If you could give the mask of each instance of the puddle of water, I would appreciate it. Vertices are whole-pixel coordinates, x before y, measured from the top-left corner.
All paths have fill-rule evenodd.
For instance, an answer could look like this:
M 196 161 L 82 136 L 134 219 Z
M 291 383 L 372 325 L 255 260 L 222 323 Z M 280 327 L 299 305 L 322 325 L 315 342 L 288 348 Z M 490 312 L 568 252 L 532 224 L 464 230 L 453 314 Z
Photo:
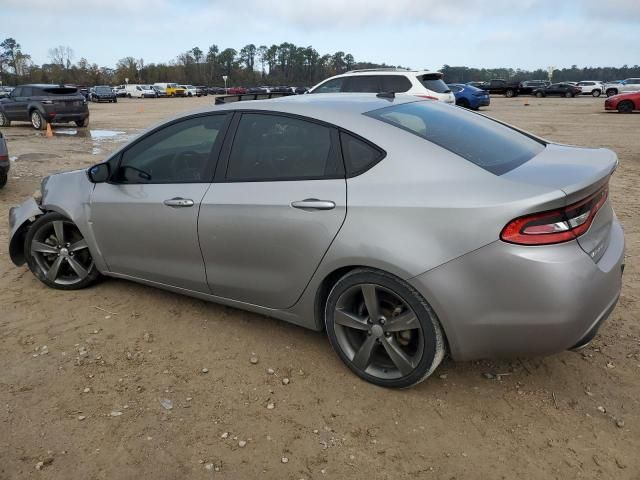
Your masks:
M 10 160 L 15 162 L 19 161 L 23 161 L 42 162 L 55 158 L 60 158 L 60 155 L 55 154 L 51 153 L 27 153 L 22 155 L 14 156 L 10 157 Z
M 102 151 L 99 147 L 95 146 L 92 149 L 91 154 L 94 155 L 98 155 L 102 153 Z
M 123 135 L 125 135 L 125 131 L 102 130 L 91 130 L 89 131 L 91 138 L 92 138 L 97 140 L 111 138 Z

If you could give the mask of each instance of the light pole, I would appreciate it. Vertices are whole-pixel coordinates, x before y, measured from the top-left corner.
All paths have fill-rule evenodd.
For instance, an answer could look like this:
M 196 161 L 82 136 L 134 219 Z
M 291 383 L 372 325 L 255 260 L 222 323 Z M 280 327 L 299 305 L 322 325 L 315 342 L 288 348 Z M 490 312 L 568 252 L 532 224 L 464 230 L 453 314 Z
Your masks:
M 227 83 L 228 77 L 229 76 L 225 75 L 221 77 L 223 78 L 225 85 L 225 94 L 228 93 L 227 88 Z

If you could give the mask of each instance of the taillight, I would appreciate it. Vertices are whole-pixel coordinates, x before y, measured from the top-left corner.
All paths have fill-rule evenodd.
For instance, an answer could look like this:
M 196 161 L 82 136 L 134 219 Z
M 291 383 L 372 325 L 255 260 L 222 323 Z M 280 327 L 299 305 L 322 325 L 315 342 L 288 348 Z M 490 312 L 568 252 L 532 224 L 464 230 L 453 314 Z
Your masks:
M 574 239 L 585 233 L 589 228 L 595 216 L 608 197 L 608 184 L 595 193 L 581 201 L 560 209 L 523 216 L 513 220 L 506 225 L 501 233 L 500 238 L 506 242 L 524 245 L 545 245 L 566 242 Z
M 428 99 L 434 100 L 438 100 L 438 98 L 436 97 L 431 96 L 427 95 L 415 95 L 418 97 Z

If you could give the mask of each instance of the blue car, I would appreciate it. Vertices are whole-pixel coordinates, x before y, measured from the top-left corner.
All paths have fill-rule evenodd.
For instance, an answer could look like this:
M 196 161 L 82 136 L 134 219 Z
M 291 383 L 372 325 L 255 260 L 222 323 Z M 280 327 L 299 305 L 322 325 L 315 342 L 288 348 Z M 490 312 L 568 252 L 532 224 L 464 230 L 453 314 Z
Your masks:
M 456 101 L 456 105 L 473 110 L 477 110 L 482 106 L 486 106 L 490 105 L 490 94 L 486 91 L 470 85 L 460 84 L 448 84 L 449 88 L 454 94 Z

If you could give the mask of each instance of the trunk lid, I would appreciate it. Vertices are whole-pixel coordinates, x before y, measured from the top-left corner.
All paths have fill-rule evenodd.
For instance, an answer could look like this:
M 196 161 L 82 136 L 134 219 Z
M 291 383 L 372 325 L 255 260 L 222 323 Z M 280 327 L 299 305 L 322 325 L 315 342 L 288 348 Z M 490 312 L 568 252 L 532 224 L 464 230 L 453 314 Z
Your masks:
M 582 200 L 596 192 L 607 184 L 611 175 L 617 167 L 618 161 L 616 154 L 612 150 L 576 147 L 566 145 L 548 144 L 543 152 L 520 166 L 503 175 L 504 178 L 524 183 L 545 186 L 562 190 L 566 196 L 566 204 L 570 205 Z M 581 236 L 577 240 L 582 249 L 596 262 L 601 258 L 608 247 L 611 225 L 615 217 L 609 198 L 596 215 L 589 229 Z

